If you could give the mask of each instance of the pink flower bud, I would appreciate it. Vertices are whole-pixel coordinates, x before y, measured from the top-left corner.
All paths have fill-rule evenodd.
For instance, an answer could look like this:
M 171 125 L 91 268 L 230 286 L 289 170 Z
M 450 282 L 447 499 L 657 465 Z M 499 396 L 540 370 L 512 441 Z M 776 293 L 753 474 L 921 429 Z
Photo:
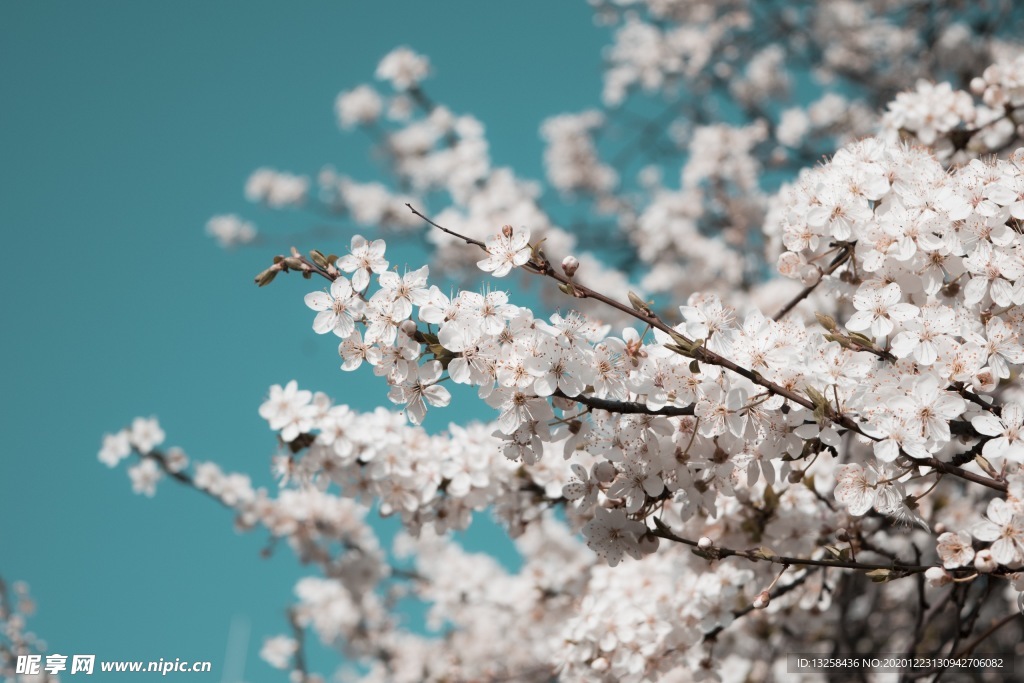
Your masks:
M 655 553 L 658 549 L 660 544 L 660 538 L 651 533 L 646 533 L 639 537 L 639 549 L 643 554 L 648 555 Z
M 703 550 L 707 550 L 713 546 L 713 541 L 708 537 L 705 536 L 698 539 L 698 547 Z
M 613 480 L 617 475 L 617 471 L 615 467 L 611 462 L 604 460 L 596 465 L 593 471 L 594 476 L 598 482 L 607 484 Z
M 580 265 L 578 259 L 570 255 L 564 258 L 561 265 L 566 276 L 571 277 L 576 273 Z
M 940 587 L 949 583 L 953 580 L 948 573 L 943 569 L 939 567 L 930 567 L 925 573 L 925 577 L 930 587 Z
M 975 374 L 971 383 L 975 391 L 986 393 L 993 391 L 998 383 L 998 379 L 991 370 L 985 369 Z
M 757 595 L 754 599 L 752 604 L 755 609 L 764 609 L 769 605 L 770 601 L 770 595 L 768 591 L 764 590 Z
M 993 571 L 997 568 L 998 564 L 993 557 L 991 552 L 988 548 L 980 551 L 976 554 L 974 564 L 977 571 L 981 573 L 989 573 Z

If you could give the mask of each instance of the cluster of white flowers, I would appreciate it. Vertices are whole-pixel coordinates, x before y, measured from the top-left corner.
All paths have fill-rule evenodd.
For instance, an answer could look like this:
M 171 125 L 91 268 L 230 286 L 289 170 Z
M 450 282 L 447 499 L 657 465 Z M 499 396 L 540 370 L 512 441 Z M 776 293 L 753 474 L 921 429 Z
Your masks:
M 787 250 L 780 255 L 780 270 L 792 277 L 813 278 L 839 244 L 854 245 L 849 273 L 860 273 L 857 278 L 825 276 L 832 295 L 852 304 L 853 312 L 845 317 L 845 328 L 864 337 L 836 334 L 834 343 L 892 354 L 871 363 L 870 382 L 853 382 L 864 368 L 852 375 L 835 367 L 828 387 L 843 410 L 871 424 L 876 463 L 846 465 L 835 495 L 856 515 L 873 508 L 883 513 L 900 504 L 899 474 L 889 467 L 902 453 L 923 459 L 935 455 L 946 460 L 964 448 L 952 437 L 951 424 L 962 425 L 961 433 L 981 440 L 988 472 L 1014 472 L 1024 461 L 1024 450 L 1016 443 L 1024 412 L 1015 401 L 1000 406 L 988 397 L 1024 363 L 1021 335 L 1024 331 L 1024 238 L 1016 228 L 1024 211 L 1024 149 L 1007 160 L 973 161 L 950 174 L 927 152 L 868 140 L 842 149 L 828 165 L 806 173 L 780 195 L 778 234 Z M 989 522 L 974 534 L 980 540 L 1024 538 L 1024 530 L 998 497 L 989 506 Z M 1024 554 L 1006 542 L 991 553 L 996 565 L 1015 566 L 1024 561 Z M 950 549 L 964 537 L 947 535 L 940 543 L 947 557 L 975 558 L 973 551 Z
M 434 107 L 425 118 L 411 122 L 407 126 L 388 136 L 387 145 L 397 172 L 407 179 L 418 193 L 442 189 L 451 193 L 453 197 L 465 197 L 472 192 L 476 183 L 485 178 L 490 169 L 488 146 L 482 124 L 471 116 L 457 116 L 444 107 Z
M 955 89 L 948 83 L 934 84 L 924 80 L 919 81 L 915 91 L 899 93 L 881 120 L 882 135 L 890 142 L 907 138 L 931 147 L 940 159 L 954 163 L 963 163 L 988 153 L 1005 150 L 1021 137 L 1021 129 L 1015 118 L 1015 113 L 1024 103 L 1024 90 L 1019 70 L 1024 67 L 1024 55 L 1011 61 L 998 62 L 985 69 L 984 76 L 971 79 L 970 92 Z M 982 102 L 975 102 L 971 93 L 981 97 Z
M 603 116 L 599 111 L 592 110 L 576 114 L 565 114 L 548 119 L 541 125 L 541 135 L 547 145 L 544 155 L 546 174 L 553 187 L 564 193 L 583 192 L 599 196 L 613 190 L 618 180 L 615 170 L 600 161 L 590 132 L 604 125 Z
M 1020 567 L 1024 562 L 1024 469 L 1018 469 L 1007 477 L 1008 493 L 1006 498 L 992 498 L 988 503 L 985 516 L 967 529 L 943 532 L 937 539 L 937 552 L 942 563 L 942 569 L 931 568 L 929 579 L 940 587 L 954 578 L 947 570 L 970 567 L 982 574 L 993 572 L 1000 566 L 1009 567 Z M 1024 593 L 1024 572 L 1017 572 L 1014 586 L 1018 593 Z M 992 543 L 989 547 L 976 551 L 974 540 Z
M 376 78 L 389 82 L 396 90 L 403 91 L 417 87 L 421 81 L 425 79 L 430 71 L 430 64 L 428 59 L 406 47 L 399 47 L 385 56 L 379 64 L 376 73 Z
M 743 11 L 737 12 L 730 6 L 740 4 L 735 2 L 722 3 L 721 16 L 715 16 L 706 2 L 693 3 L 693 13 L 679 24 L 670 24 L 668 28 L 644 21 L 632 14 L 627 14 L 624 23 L 616 31 L 613 44 L 606 53 L 608 62 L 602 98 L 607 106 L 621 105 L 631 89 L 638 87 L 648 92 L 660 90 L 673 81 L 685 76 L 693 76 L 701 72 L 711 59 L 719 43 L 732 27 L 745 20 Z M 679 3 L 680 8 L 689 3 Z
M 362 416 L 294 386 L 273 388 L 262 412 L 274 424 L 304 423 L 309 430 L 303 455 L 278 455 L 275 469 L 288 484 L 274 499 L 263 489 L 254 490 L 245 474 L 225 474 L 212 462 L 193 465 L 193 484 L 235 510 L 241 527 L 261 526 L 288 543 L 303 561 L 322 565 L 332 579 L 304 578 L 296 586 L 295 622 L 311 628 L 325 644 L 338 644 L 353 657 L 388 650 L 364 681 L 420 681 L 426 669 L 432 680 L 447 677 L 487 678 L 502 675 L 542 680 L 540 672 L 560 671 L 563 680 L 646 680 L 656 671 L 734 669 L 738 662 L 713 663 L 700 645 L 706 636 L 731 626 L 741 605 L 752 603 L 762 588 L 756 568 L 713 563 L 629 527 L 645 525 L 628 520 L 623 509 L 598 507 L 588 523 L 575 506 L 566 510 L 570 521 L 604 557 L 658 553 L 645 562 L 620 567 L 594 566 L 594 558 L 561 522 L 541 512 L 537 502 L 558 502 L 562 496 L 589 507 L 613 494 L 631 500 L 655 490 L 648 476 L 639 482 L 642 493 L 607 460 L 600 461 L 581 450 L 570 450 L 575 477 L 570 477 L 562 449 L 548 446 L 541 462 L 522 466 L 499 455 L 500 437 L 491 435 L 494 426 L 450 427 L 450 433 L 432 436 L 383 409 Z M 369 510 L 361 501 L 378 500 L 382 513 L 400 513 L 405 526 L 421 540 L 398 539 L 397 557 L 414 559 L 414 595 L 430 604 L 429 623 L 434 628 L 457 627 L 442 641 L 397 630 L 376 588 L 402 574 L 389 563 L 365 517 Z M 777 540 L 776 551 L 799 554 L 812 553 L 823 510 L 817 494 L 799 485 L 770 500 L 775 512 L 764 533 Z M 511 574 L 486 555 L 469 555 L 437 532 L 467 526 L 470 511 L 492 507 L 514 533 L 525 565 Z M 664 523 L 712 535 L 723 543 L 746 539 L 744 508 L 765 496 L 728 499 L 717 520 L 691 516 L 687 522 L 675 508 L 665 508 Z M 272 666 L 291 669 L 297 643 L 289 636 L 268 639 L 261 654 Z M 772 603 L 774 609 L 796 609 L 801 602 L 822 606 L 822 585 L 806 577 L 808 589 Z M 742 643 L 750 634 L 718 634 L 719 642 Z M 577 494 L 593 476 L 596 485 L 589 501 Z M 514 634 L 520 647 L 508 655 L 506 642 Z M 606 534 L 611 527 L 626 530 L 625 537 Z M 145 462 L 156 462 L 157 453 L 148 450 Z M 348 550 L 339 556 L 330 551 L 339 544 Z
M 812 39 L 823 48 L 822 64 L 818 68 L 830 74 L 855 76 L 870 73 L 884 81 L 890 80 L 895 73 L 904 68 L 905 57 L 920 49 L 919 31 L 915 27 L 902 24 L 900 11 L 907 9 L 899 3 L 865 3 L 854 0 L 839 0 L 819 5 L 818 10 L 810 20 Z M 887 9 L 892 11 L 891 15 L 884 14 Z
M 502 455 L 504 442 L 493 435 L 493 425 L 449 426 L 449 432 L 431 436 L 419 427 L 407 425 L 406 419 L 382 408 L 370 414 L 356 414 L 343 405 L 334 406 L 324 394 L 300 390 L 293 381 L 285 387 L 272 387 L 269 400 L 261 407 L 261 413 L 287 444 L 298 443 L 308 435 L 315 435 L 303 457 L 280 455 L 275 468 L 282 482 L 292 481 L 322 490 L 335 483 L 345 495 L 361 500 L 371 497 L 379 502 L 382 514 L 398 514 L 409 531 L 418 534 L 421 526 L 432 525 L 437 532 L 468 527 L 472 511 L 497 506 L 512 527 L 519 522 L 536 491 L 544 491 L 556 498 L 570 479 L 569 464 L 558 461 L 523 467 Z M 430 361 L 420 368 L 404 366 L 414 374 L 392 388 L 392 400 L 440 403 L 430 389 L 444 391 L 442 387 L 423 379 L 423 368 L 437 368 L 438 361 Z M 394 354 L 387 349 L 365 354 L 379 364 Z M 234 495 L 235 499 L 259 500 L 258 494 Z M 202 488 L 220 493 L 219 485 L 203 484 Z M 417 409 L 411 406 L 406 413 L 411 420 Z M 416 385 L 425 385 L 423 393 L 414 394 Z M 226 481 L 223 476 L 216 476 L 217 483 Z
M 939 135 L 948 133 L 964 123 L 972 123 L 976 117 L 974 103 L 969 93 L 953 89 L 949 83 L 934 84 L 927 81 L 920 80 L 914 91 L 899 93 L 890 105 L 882 124 L 898 130 L 910 131 L 923 144 L 931 146 Z
M 307 177 L 279 171 L 269 168 L 259 168 L 251 174 L 245 185 L 245 197 L 252 202 L 263 203 L 273 208 L 280 208 L 301 206 L 306 201 L 309 189 L 309 181 Z
M 364 127 L 389 162 L 393 184 L 359 182 L 325 167 L 318 179 L 320 203 L 371 231 L 430 229 L 404 205 L 440 204 L 427 239 L 437 250 L 430 267 L 391 269 L 383 240 L 355 236 L 341 258 L 285 256 L 274 267 L 326 278 L 306 299 L 315 332 L 335 340 L 345 372 L 368 366 L 403 412 L 358 413 L 294 382 L 272 387 L 260 412 L 281 440 L 273 467 L 282 487 L 277 496 L 206 461 L 192 466 L 179 450 L 156 451 L 164 433 L 146 419 L 105 440 L 100 459 L 112 467 L 133 452 L 141 457 L 130 472 L 134 490 L 151 495 L 159 476 L 171 472 L 235 510 L 241 528 L 264 527 L 324 573 L 298 583 L 292 622 L 367 664 L 363 681 L 476 680 L 663 681 L 784 679 L 784 657 L 822 633 L 843 634 L 851 614 L 866 632 L 887 633 L 889 651 L 918 651 L 913 603 L 925 614 L 914 574 L 956 603 L 1005 614 L 1024 582 L 1024 416 L 1024 156 L 1014 115 L 1024 98 L 1019 49 L 994 37 L 996 24 L 943 19 L 952 4 L 841 0 L 782 8 L 738 0 L 592 0 L 601 21 L 614 26 L 602 96 L 609 110 L 557 115 L 544 123 L 546 176 L 555 193 L 492 163 L 482 123 L 433 101 L 423 86 L 430 62 L 405 47 L 386 55 L 376 73 L 394 92 L 363 85 L 338 95 L 336 113 L 341 128 Z M 504 291 L 431 285 L 429 273 L 473 270 L 496 278 L 527 271 L 556 279 L 557 315 L 514 304 Z M 515 539 L 523 565 L 516 570 L 460 548 L 445 532 L 462 529 L 488 509 Z M 429 433 L 421 425 L 449 406 L 455 384 L 467 385 L 494 410 L 494 421 Z M 250 179 L 247 196 L 273 207 L 307 202 L 307 179 L 262 169 Z M 576 235 L 556 221 L 551 201 L 577 202 L 612 227 Z M 428 635 L 401 630 L 390 605 L 410 593 L 429 604 Z M 284 635 L 265 642 L 264 659 L 298 677 L 300 640 Z M 404 530 L 389 553 L 366 522 L 370 509 L 399 518 Z M 648 120 L 622 105 L 651 95 L 663 101 L 665 111 Z M 627 262 L 622 273 L 579 246 L 600 250 L 604 252 Z M 972 598 L 976 580 L 1007 588 Z M 624 147 L 610 163 L 602 157 L 618 140 Z M 981 72 L 970 84 L 944 81 Z M 808 168 L 843 143 L 827 164 Z M 773 264 L 784 278 L 764 282 Z
M 779 44 L 773 44 L 765 47 L 751 57 L 743 75 L 730 83 L 730 90 L 739 102 L 749 105 L 783 96 L 790 90 L 791 84 L 790 72 L 787 70 L 785 62 L 787 56 L 785 48 Z
M 679 199 L 686 221 L 662 226 L 639 218 L 664 198 L 659 187 L 638 202 L 624 192 L 605 199 L 643 257 L 649 289 L 668 292 L 678 300 L 707 288 L 722 273 L 720 296 L 730 298 L 724 289 L 738 282 L 762 279 L 765 269 L 755 229 L 765 221 L 765 206 L 759 191 L 775 189 L 778 168 L 791 175 L 843 144 L 877 132 L 879 118 L 876 112 L 891 96 L 919 78 L 941 84 L 924 93 L 903 93 L 888 117 L 888 131 L 913 135 L 919 127 L 922 141 L 936 140 L 946 156 L 968 143 L 974 153 L 1003 149 L 1015 130 L 998 106 L 978 109 L 941 80 L 980 71 L 997 58 L 1002 67 L 989 72 L 994 82 L 1011 72 L 1016 49 L 987 35 L 997 24 L 971 21 L 944 2 L 923 7 L 904 2 L 836 2 L 767 7 L 745 0 L 722 2 L 665 2 L 661 0 L 592 0 L 602 21 L 617 26 L 613 44 L 607 49 L 604 99 L 609 108 L 618 108 L 630 98 L 656 98 L 665 102 L 665 113 L 647 123 L 677 133 L 669 137 L 697 163 L 711 166 L 721 148 L 709 136 L 699 139 L 693 131 L 713 121 L 734 123 L 732 112 L 743 111 L 745 122 L 764 126 L 756 148 L 746 154 L 757 170 L 750 178 L 759 192 L 726 191 Z M 711 261 L 711 278 L 687 288 L 694 268 L 685 258 L 686 276 L 679 275 L 680 254 L 674 249 L 659 249 L 667 233 L 685 238 L 691 233 L 726 237 Z M 616 161 L 644 156 L 660 166 L 666 155 L 664 137 L 631 134 L 633 114 L 617 125 L 613 116 L 591 135 L 628 140 L 645 152 L 617 154 Z M 941 133 L 959 133 L 962 129 L 975 132 L 954 142 Z M 808 67 L 814 88 L 801 84 Z M 933 36 L 921 36 L 923 25 L 930 25 Z M 743 154 L 743 145 L 730 144 L 735 154 Z M 1013 75 L 1001 92 L 1011 92 Z M 799 102 L 811 92 L 818 100 Z M 735 265 L 723 268 L 722 256 Z M 966 127 L 964 114 L 975 118 Z M 690 251 L 703 253 L 703 243 Z
M 366 226 L 374 226 L 383 231 L 406 231 L 419 226 L 419 221 L 405 208 L 405 203 L 413 200 L 413 196 L 393 193 L 385 184 L 375 182 L 361 183 L 338 173 L 332 166 L 322 168 L 317 178 L 320 199 L 333 213 L 350 216 L 356 223 Z
M 783 147 L 796 148 L 807 145 L 812 139 L 834 135 L 842 144 L 865 136 L 873 131 L 876 123 L 874 113 L 861 102 L 851 101 L 837 93 L 828 93 L 804 107 L 793 107 L 785 109 L 781 114 L 775 132 L 776 139 Z
M 44 683 L 59 682 L 59 676 L 45 671 L 47 643 L 34 633 L 28 629 L 27 621 L 36 611 L 35 602 L 30 593 L 28 584 L 23 581 L 16 581 L 8 585 L 0 576 L 0 679 L 14 683 Z M 37 672 L 26 672 L 19 664 L 18 659 L 25 656 L 36 656 L 41 658 L 42 662 Z
M 703 182 L 732 183 L 741 193 L 759 192 L 760 164 L 751 154 L 751 150 L 766 139 L 767 131 L 763 121 L 746 127 L 734 127 L 725 125 L 701 126 L 693 131 L 691 155 L 682 172 L 682 183 L 684 187 L 693 187 Z
M 740 285 L 746 269 L 733 246 L 745 242 L 747 232 L 764 210 L 766 199 L 759 186 L 760 162 L 752 150 L 765 140 L 766 128 L 763 122 L 744 127 L 726 125 L 698 126 L 692 131 L 689 146 L 690 155 L 680 174 L 680 188 L 676 190 L 653 185 L 649 188 L 650 200 L 637 218 L 628 224 L 628 232 L 640 259 L 650 266 L 642 281 L 643 288 L 653 292 L 668 292 L 681 299 L 712 286 L 728 298 L 731 285 Z M 710 224 L 718 225 L 718 235 L 707 236 L 701 228 Z
M 298 649 L 298 643 L 294 638 L 285 636 L 275 636 L 265 640 L 260 651 L 260 657 L 274 668 L 281 669 L 289 669 L 291 665 L 292 660 Z
M 352 90 L 340 93 L 336 99 L 335 108 L 340 127 L 345 129 L 372 124 L 376 122 L 383 110 L 383 99 L 373 88 L 367 85 L 360 85 Z
M 250 222 L 242 219 L 235 214 L 213 216 L 207 223 L 206 228 L 207 234 L 212 237 L 223 247 L 231 247 L 243 245 L 253 242 L 256 238 L 257 231 L 254 225 Z
M 163 443 L 165 435 L 156 418 L 144 418 L 140 417 L 135 419 L 130 427 L 113 434 L 104 435 L 103 444 L 98 456 L 100 461 L 109 467 L 114 468 L 134 451 L 144 455 L 151 452 Z M 151 497 L 155 494 L 156 485 L 164 474 L 156 463 L 148 459 L 143 459 L 130 467 L 128 471 L 134 492 Z M 179 472 L 188 465 L 188 457 L 179 449 L 169 449 L 166 459 L 167 466 L 170 472 Z
M 1024 105 L 1024 55 L 1019 55 L 1014 58 L 998 62 L 985 69 L 982 75 L 971 80 L 970 87 L 973 92 L 981 97 L 985 105 L 994 109 L 1005 108 L 1018 108 Z

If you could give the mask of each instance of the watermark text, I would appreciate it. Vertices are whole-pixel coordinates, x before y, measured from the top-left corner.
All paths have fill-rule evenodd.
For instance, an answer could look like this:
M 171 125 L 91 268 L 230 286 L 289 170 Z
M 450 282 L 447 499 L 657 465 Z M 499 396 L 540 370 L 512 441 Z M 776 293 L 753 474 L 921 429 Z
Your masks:
M 42 672 L 53 675 L 66 672 L 71 675 L 80 674 L 90 675 L 98 671 L 106 673 L 115 672 L 153 672 L 165 675 L 172 673 L 196 673 L 211 672 L 213 663 L 206 661 L 191 661 L 178 658 L 171 660 L 160 659 L 155 661 L 97 660 L 94 654 L 75 654 L 71 655 L 51 654 L 46 656 L 40 655 L 18 655 L 16 662 L 16 674 L 27 675 L 38 675 Z

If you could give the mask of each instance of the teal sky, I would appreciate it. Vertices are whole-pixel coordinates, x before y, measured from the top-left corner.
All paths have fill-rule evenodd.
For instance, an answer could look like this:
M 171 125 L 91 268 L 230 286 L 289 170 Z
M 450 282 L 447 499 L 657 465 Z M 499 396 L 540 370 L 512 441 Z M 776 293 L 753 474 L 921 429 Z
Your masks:
M 3 238 L 3 379 L 0 419 L 5 439 L 0 469 L 0 576 L 29 581 L 40 609 L 29 625 L 48 641 L 50 652 L 132 660 L 172 659 L 211 660 L 212 675 L 130 676 L 132 680 L 222 681 L 231 620 L 252 622 L 244 679 L 250 682 L 286 680 L 255 657 L 264 637 L 283 632 L 293 582 L 304 573 L 284 548 L 268 561 L 259 558 L 266 534 L 237 535 L 225 510 L 198 495 L 163 481 L 154 500 L 133 495 L 123 467 L 111 472 L 95 459 L 102 435 L 119 429 L 137 415 L 158 415 L 171 443 L 195 459 L 212 460 L 267 485 L 274 438 L 256 413 L 269 385 L 294 379 L 362 410 L 386 403 L 386 387 L 371 376 L 340 373 L 334 344 L 314 336 L 302 298 L 309 283 L 287 277 L 260 291 L 251 281 L 285 242 L 227 253 L 203 234 L 210 215 L 237 212 L 271 233 L 300 232 L 320 224 L 310 212 L 273 213 L 245 203 L 241 189 L 248 174 L 261 165 L 313 175 L 326 162 L 359 179 L 377 176 L 363 137 L 339 132 L 332 112 L 335 94 L 372 78 L 377 61 L 393 47 L 405 44 L 429 56 L 436 74 L 428 83 L 431 96 L 460 112 L 472 113 L 487 125 L 493 161 L 536 179 L 542 172 L 538 125 L 547 116 L 599 104 L 602 31 L 595 28 L 586 3 L 530 1 L 514 3 L 324 2 L 6 3 L 0 6 L 0 224 Z M 450 421 L 489 415 L 465 401 L 446 411 Z M 406 246 L 397 258 L 417 265 L 426 256 Z M 342 251 L 347 239 L 336 244 L 300 245 Z M 315 660 L 329 674 L 331 658 L 321 653 Z

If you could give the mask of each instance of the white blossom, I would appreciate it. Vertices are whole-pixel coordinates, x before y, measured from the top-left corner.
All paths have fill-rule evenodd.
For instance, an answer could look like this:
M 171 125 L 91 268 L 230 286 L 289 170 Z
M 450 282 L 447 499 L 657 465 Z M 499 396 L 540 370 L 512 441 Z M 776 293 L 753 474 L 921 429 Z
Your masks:
M 430 64 L 428 59 L 406 47 L 399 47 L 387 54 L 378 65 L 376 72 L 376 79 L 389 81 L 396 90 L 402 91 L 417 87 L 422 80 L 426 78 L 430 70 Z
M 379 94 L 371 87 L 367 85 L 361 85 L 350 91 L 340 93 L 336 99 L 335 108 L 340 126 L 345 129 L 360 125 L 365 125 L 374 123 L 380 115 L 383 107 L 383 101 Z
M 417 424 L 421 423 L 426 412 L 426 403 L 439 408 L 449 405 L 450 395 L 447 389 L 436 384 L 442 373 L 441 364 L 437 361 L 429 361 L 420 367 L 415 375 L 393 387 L 389 393 L 389 398 L 396 403 L 403 404 L 412 423 Z
M 477 266 L 482 270 L 490 273 L 495 277 L 502 277 L 508 274 L 512 268 L 521 266 L 530 260 L 530 249 L 528 244 L 530 235 L 529 230 L 521 229 L 515 229 L 510 226 L 504 226 L 498 234 L 488 239 L 486 247 L 489 257 L 477 262 Z

